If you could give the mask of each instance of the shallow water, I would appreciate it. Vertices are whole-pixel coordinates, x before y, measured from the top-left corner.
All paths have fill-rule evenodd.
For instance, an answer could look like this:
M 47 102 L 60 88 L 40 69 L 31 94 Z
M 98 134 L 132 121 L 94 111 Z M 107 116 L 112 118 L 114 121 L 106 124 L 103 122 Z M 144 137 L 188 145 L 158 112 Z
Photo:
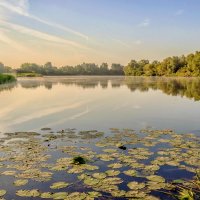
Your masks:
M 156 129 L 170 128 L 180 132 L 191 132 L 200 133 L 200 79 L 196 78 L 160 78 L 126 77 L 45 77 L 41 78 L 20 78 L 16 84 L 0 85 L 0 101 L 1 105 L 0 118 L 0 132 L 15 131 L 37 131 L 44 127 L 50 127 L 55 129 L 74 128 L 82 130 L 98 129 L 99 130 L 107 130 L 111 127 L 124 128 L 132 128 L 137 130 L 148 127 L 152 127 Z
M 54 199 L 58 192 L 66 192 L 70 195 L 76 196 L 66 196 L 58 199 L 84 199 L 88 200 L 93 199 L 89 192 L 98 192 L 96 199 L 120 199 L 125 200 L 134 197 L 140 200 L 173 200 L 172 196 L 166 194 L 166 192 L 171 193 L 170 191 L 174 186 L 171 181 L 179 179 L 186 180 L 192 180 L 196 172 L 200 165 L 199 155 L 200 151 L 200 138 L 194 134 L 178 134 L 170 130 L 143 130 L 139 133 L 132 130 L 124 130 L 114 129 L 105 133 L 93 130 L 89 131 L 79 132 L 75 130 L 64 130 L 52 133 L 43 130 L 41 134 L 28 132 L 10 133 L 5 134 L 0 143 L 0 190 L 6 191 L 6 195 L 2 195 L 7 199 L 41 199 L 48 191 L 51 196 L 47 199 Z M 73 164 L 73 156 L 83 156 L 86 160 L 86 164 L 80 165 Z M 60 188 L 52 188 L 52 184 L 63 182 L 69 184 Z M 130 183 L 142 184 L 140 188 L 129 186 Z M 21 185 L 16 185 L 14 181 L 22 181 L 28 181 Z M 127 150 L 121 150 L 118 145 L 124 145 Z M 34 195 L 30 193 L 33 189 L 35 191 Z

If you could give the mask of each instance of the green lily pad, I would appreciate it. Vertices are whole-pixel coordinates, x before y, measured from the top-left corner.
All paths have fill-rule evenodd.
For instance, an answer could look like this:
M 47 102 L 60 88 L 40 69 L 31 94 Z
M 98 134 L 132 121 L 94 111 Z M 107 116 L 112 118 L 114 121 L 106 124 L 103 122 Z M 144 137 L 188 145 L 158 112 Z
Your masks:
M 116 170 L 107 170 L 105 173 L 109 176 L 116 176 L 120 174 L 120 171 Z
M 161 183 L 165 182 L 165 179 L 163 177 L 155 175 L 149 175 L 151 176 L 147 176 L 146 178 L 151 181 L 159 183 Z
M 45 193 L 42 193 L 40 197 L 45 199 L 49 199 L 53 197 L 52 193 L 48 192 L 43 192 Z
M 6 194 L 6 190 L 2 190 L 4 189 L 0 190 L 0 197 L 4 196 Z
M 22 179 L 14 181 L 14 185 L 17 186 L 22 186 L 27 184 L 28 182 L 29 181 L 25 179 Z
M 52 196 L 53 199 L 58 200 L 63 200 L 67 198 L 68 197 L 68 193 L 66 192 L 56 192 L 58 193 L 54 193 Z
M 103 179 L 107 176 L 106 175 L 105 173 L 96 173 L 92 174 L 93 177 L 97 179 Z
M 137 172 L 134 170 L 126 170 L 128 171 L 124 171 L 123 173 L 129 176 L 136 176 Z
M 97 198 L 102 196 L 103 195 L 99 192 L 93 191 L 89 192 L 88 191 L 89 196 L 93 198 Z
M 97 179 L 90 177 L 86 177 L 88 178 L 84 179 L 84 184 L 91 186 L 96 185 L 99 183 L 99 179 Z
M 1 173 L 4 175 L 9 176 L 14 176 L 16 173 L 16 171 L 5 171 Z
M 114 169 L 117 169 L 122 167 L 124 166 L 120 163 L 114 163 L 107 166 L 110 167 Z
M 62 182 L 55 182 L 57 183 L 53 183 L 50 187 L 52 189 L 59 189 L 67 187 L 69 184 L 70 183 Z
M 145 184 L 144 183 L 140 183 L 133 181 L 134 182 L 130 182 L 126 185 L 131 189 L 134 190 L 138 190 L 144 188 L 145 186 Z
M 18 190 L 16 193 L 17 196 L 26 197 L 38 197 L 40 194 L 38 190 L 37 189 L 33 189 L 31 190 Z

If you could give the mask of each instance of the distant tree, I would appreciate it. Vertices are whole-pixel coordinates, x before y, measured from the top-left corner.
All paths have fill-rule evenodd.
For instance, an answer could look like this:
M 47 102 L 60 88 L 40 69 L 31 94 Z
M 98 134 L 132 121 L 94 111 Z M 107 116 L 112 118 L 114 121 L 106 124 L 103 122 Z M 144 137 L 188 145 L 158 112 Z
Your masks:
M 124 74 L 123 67 L 121 64 L 117 64 L 113 63 L 111 66 L 111 71 L 110 69 L 111 73 L 111 74 L 116 75 L 123 75 Z
M 124 66 L 124 71 L 125 75 L 130 76 L 141 76 L 143 74 L 143 70 L 139 64 L 136 60 L 131 60 L 131 61 L 125 68 Z
M 11 67 L 6 66 L 2 63 L 0 61 L 0 73 L 11 73 L 13 71 Z
M 44 64 L 43 68 L 44 72 L 42 72 L 46 75 L 57 75 L 57 70 L 58 72 L 57 67 L 54 67 L 51 62 L 48 62 Z
M 102 75 L 104 75 L 109 74 L 109 70 L 108 65 L 107 63 L 102 63 L 100 66 L 99 72 L 100 71 L 99 73 Z
M 42 67 L 34 63 L 24 63 L 24 65 L 23 63 L 19 69 L 17 69 L 17 72 L 22 73 L 29 73 L 33 72 L 37 73 L 41 73 Z

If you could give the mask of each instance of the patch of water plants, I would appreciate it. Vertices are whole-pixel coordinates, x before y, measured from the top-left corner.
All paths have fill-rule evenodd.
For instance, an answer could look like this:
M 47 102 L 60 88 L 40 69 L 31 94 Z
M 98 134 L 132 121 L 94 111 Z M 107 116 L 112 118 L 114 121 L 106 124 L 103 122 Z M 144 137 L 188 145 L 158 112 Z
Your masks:
M 58 131 L 54 131 L 49 128 L 44 128 L 39 132 L 26 132 L 4 133 L 0 140 L 0 199 L 55 199 L 72 200 L 113 199 L 162 200 L 182 199 L 194 200 L 199 199 L 199 195 L 200 183 L 199 179 L 200 157 L 200 137 L 194 134 L 180 134 L 170 130 L 156 130 L 146 129 L 139 132 L 129 129 L 122 129 L 113 128 L 109 131 L 104 133 L 96 130 L 82 131 L 78 131 L 75 129 L 67 129 Z
M 12 82 L 16 81 L 16 79 L 13 75 L 5 74 L 0 74 L 0 84 L 3 84 Z

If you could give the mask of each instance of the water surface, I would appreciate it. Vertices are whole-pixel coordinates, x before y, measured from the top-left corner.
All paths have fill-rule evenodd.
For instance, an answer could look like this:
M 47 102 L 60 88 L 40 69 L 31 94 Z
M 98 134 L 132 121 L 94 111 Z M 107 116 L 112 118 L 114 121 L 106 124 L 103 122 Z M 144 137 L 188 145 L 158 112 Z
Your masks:
M 0 131 L 24 131 L 37 130 L 43 127 L 60 128 L 64 128 L 93 129 L 106 130 L 112 127 L 142 129 L 140 128 L 152 127 L 157 129 L 170 128 L 180 131 L 196 131 L 200 130 L 200 79 L 194 78 L 160 78 L 126 77 L 44 77 L 42 78 L 20 78 L 16 84 L 4 85 L 0 87 L 0 100 L 1 104 L 0 119 Z

